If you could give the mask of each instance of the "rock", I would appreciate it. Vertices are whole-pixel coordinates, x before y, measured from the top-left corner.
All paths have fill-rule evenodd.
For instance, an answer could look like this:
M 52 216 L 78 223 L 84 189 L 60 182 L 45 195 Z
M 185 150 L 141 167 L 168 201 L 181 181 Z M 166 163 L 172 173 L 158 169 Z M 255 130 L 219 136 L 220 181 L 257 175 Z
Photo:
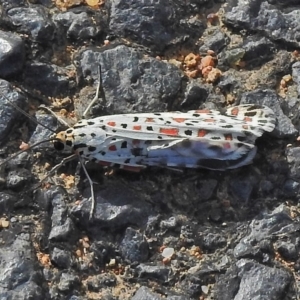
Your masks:
M 142 53 L 129 47 L 123 46 L 117 46 L 117 47 L 100 52 L 88 49 L 79 54 L 77 58 L 79 69 L 79 74 L 82 74 L 83 78 L 90 76 L 96 81 L 98 80 L 98 66 L 101 65 L 103 83 L 106 99 L 105 105 L 109 110 L 109 112 L 115 114 L 128 112 L 145 112 L 153 110 L 159 111 L 165 110 L 167 101 L 174 101 L 180 89 L 182 72 L 175 66 L 166 62 L 151 58 L 144 57 Z M 77 101 L 77 114 L 82 116 L 82 112 L 86 107 L 86 102 L 81 104 Z M 84 109 L 79 106 L 85 105 Z
M 0 74 L 1 78 L 4 78 L 18 75 L 21 71 L 23 67 L 25 60 L 25 48 L 24 43 L 21 38 L 17 35 L 9 32 L 0 31 Z
M 226 12 L 224 16 L 224 23 L 239 29 L 243 28 L 252 31 L 259 31 L 263 35 L 274 41 L 279 41 L 291 44 L 298 48 L 300 44 L 300 40 L 299 38 L 294 30 L 289 30 L 289 28 L 297 28 L 299 25 L 299 21 L 298 10 L 293 10 L 286 13 L 279 8 L 275 8 L 266 1 L 259 2 L 256 0 L 252 0 L 245 2 L 243 0 L 239 0 L 236 2 L 232 1 L 226 8 Z
M 34 253 L 29 234 L 21 234 L 17 236 L 12 233 L 15 237 L 11 245 L 1 245 L 0 257 L 2 274 L 0 277 L 1 286 L 0 291 L 0 298 L 5 299 L 19 299 L 24 300 L 29 298 L 40 300 L 44 299 L 44 292 L 40 282 L 43 282 L 43 278 Z
M 27 63 L 24 72 L 25 83 L 29 88 L 39 90 L 43 95 L 53 97 L 62 96 L 66 96 L 70 94 L 70 92 L 74 86 L 71 82 L 70 77 L 66 74 L 67 70 L 63 68 L 59 67 L 55 65 L 51 65 L 39 62 Z
M 285 293 L 286 287 L 290 284 L 291 280 L 291 276 L 286 270 L 282 269 L 271 268 L 260 264 L 251 260 L 243 259 L 237 262 L 238 274 L 238 278 L 235 278 L 241 281 L 238 285 L 238 289 L 232 297 L 239 300 L 242 299 L 254 299 L 264 297 L 264 296 L 271 300 L 280 299 Z M 230 294 L 224 290 L 224 295 L 218 294 L 218 299 L 232 299 Z M 230 282 L 226 289 L 226 290 L 230 292 L 232 284 L 236 287 L 236 283 Z M 270 284 L 273 285 L 274 283 L 274 288 L 270 290 L 269 288 Z
M 137 231 L 132 228 L 128 227 L 125 232 L 125 234 L 120 245 L 120 251 L 123 258 L 133 263 L 134 262 L 142 262 L 146 261 L 149 255 L 149 249 L 148 244 L 144 236 L 144 235 Z
M 14 26 L 18 32 L 30 35 L 34 41 L 39 42 L 48 42 L 54 39 L 54 25 L 50 19 L 48 14 L 44 8 L 40 5 L 33 7 L 18 7 L 9 9 L 7 12 L 8 19 L 12 26 Z

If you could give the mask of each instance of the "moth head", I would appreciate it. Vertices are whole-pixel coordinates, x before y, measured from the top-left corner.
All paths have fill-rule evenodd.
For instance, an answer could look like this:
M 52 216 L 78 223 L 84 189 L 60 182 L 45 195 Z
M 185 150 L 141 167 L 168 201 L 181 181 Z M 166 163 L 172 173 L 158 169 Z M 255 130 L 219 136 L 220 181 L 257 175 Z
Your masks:
M 54 140 L 53 142 L 54 148 L 58 151 L 62 151 L 67 149 L 68 148 L 69 148 L 67 140 L 67 136 L 65 131 L 61 131 L 53 136 Z

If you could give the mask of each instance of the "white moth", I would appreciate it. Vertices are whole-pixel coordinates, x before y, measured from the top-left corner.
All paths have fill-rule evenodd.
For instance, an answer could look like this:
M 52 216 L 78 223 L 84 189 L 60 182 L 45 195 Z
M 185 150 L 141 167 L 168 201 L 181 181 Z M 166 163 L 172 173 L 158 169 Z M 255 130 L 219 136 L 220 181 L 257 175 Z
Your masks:
M 126 114 L 106 116 L 80 121 L 70 128 L 55 135 L 54 147 L 58 150 L 68 150 L 87 160 L 93 161 L 103 165 L 112 166 L 116 165 L 127 170 L 139 170 L 148 166 L 153 166 L 181 168 L 204 168 L 216 170 L 234 169 L 251 163 L 256 153 L 255 140 L 262 135 L 264 131 L 270 132 L 274 130 L 276 119 L 273 112 L 269 107 L 252 104 L 247 104 L 228 108 L 225 114 L 212 110 L 196 110 L 185 113 L 175 112 Z

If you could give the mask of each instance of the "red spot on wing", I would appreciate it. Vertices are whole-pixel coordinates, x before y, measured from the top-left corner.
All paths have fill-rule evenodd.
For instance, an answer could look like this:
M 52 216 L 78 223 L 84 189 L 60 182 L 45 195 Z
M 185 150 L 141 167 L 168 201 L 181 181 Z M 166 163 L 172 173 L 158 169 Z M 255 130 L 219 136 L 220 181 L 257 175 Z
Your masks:
M 225 140 L 231 140 L 229 141 L 233 140 L 232 134 L 224 134 Z
M 194 112 L 200 114 L 211 113 L 211 111 L 207 109 L 203 109 L 201 110 L 197 110 Z
M 224 143 L 223 146 L 224 149 L 230 149 L 231 148 L 231 144 L 229 143 Z
M 252 122 L 252 118 L 248 117 L 244 117 L 244 121 L 248 122 Z
M 175 122 L 180 123 L 182 123 L 186 121 L 186 119 L 184 118 L 172 118 Z
M 145 122 L 147 123 L 151 123 L 155 122 L 154 119 L 155 118 L 146 118 Z
M 116 151 L 117 149 L 115 145 L 110 145 L 112 146 L 109 146 L 108 150 L 109 148 L 109 151 Z
M 117 125 L 116 124 L 114 121 L 110 121 L 106 124 L 113 127 Z
M 141 129 L 141 125 L 134 125 L 133 127 L 133 131 L 134 130 L 140 131 Z
M 207 135 L 208 131 L 206 130 L 200 129 L 198 132 L 198 137 L 205 137 L 203 136 Z
M 231 110 L 231 115 L 235 116 L 238 115 L 239 111 L 240 110 L 236 107 Z
M 160 133 L 173 136 L 178 136 L 179 130 L 178 128 L 160 128 Z

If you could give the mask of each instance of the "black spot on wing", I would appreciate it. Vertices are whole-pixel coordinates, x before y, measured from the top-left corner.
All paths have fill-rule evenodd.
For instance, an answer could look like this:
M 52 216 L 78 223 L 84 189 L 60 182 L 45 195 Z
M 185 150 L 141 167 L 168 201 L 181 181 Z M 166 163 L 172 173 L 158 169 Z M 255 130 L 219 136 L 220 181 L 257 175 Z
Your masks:
M 125 129 L 127 128 L 128 124 L 124 123 L 120 125 L 122 126 L 121 127 Z
M 83 151 L 79 151 L 79 155 L 83 155 L 84 152 Z
M 247 109 L 247 111 L 250 111 L 256 109 L 260 109 L 263 107 L 259 105 L 254 105 L 256 104 L 249 106 Z
M 71 134 L 73 131 L 73 129 L 70 129 L 66 130 L 67 135 L 68 134 Z
M 244 116 L 252 117 L 256 115 L 258 113 L 256 111 L 252 111 L 250 112 L 246 112 L 245 111 Z
M 139 118 L 140 117 L 135 116 L 133 120 L 133 122 L 138 122 Z
M 127 141 L 123 141 L 121 145 L 121 148 L 124 148 L 122 149 L 127 148 Z
M 91 133 L 91 136 L 94 137 L 97 135 L 95 133 Z
M 84 133 L 80 133 L 78 136 L 83 137 L 87 135 Z
M 129 158 L 125 160 L 124 163 L 126 164 L 130 163 L 130 159 Z
M 148 126 L 147 125 L 146 130 L 151 131 L 153 131 L 153 127 L 152 126 Z
M 238 141 L 243 142 L 248 139 L 247 138 L 246 136 L 245 136 L 237 136 Z
M 233 128 L 233 125 L 228 124 L 226 125 L 220 126 L 223 128 Z
M 92 152 L 96 150 L 96 147 L 92 146 L 89 146 L 88 149 L 91 153 Z
M 186 130 L 184 131 L 185 135 L 192 136 L 192 131 L 190 130 Z
M 96 124 L 92 121 L 87 121 L 87 124 L 89 125 L 93 125 Z
M 73 148 L 75 150 L 79 149 L 80 148 L 85 148 L 88 146 L 84 143 L 78 143 L 80 144 L 75 144 Z

